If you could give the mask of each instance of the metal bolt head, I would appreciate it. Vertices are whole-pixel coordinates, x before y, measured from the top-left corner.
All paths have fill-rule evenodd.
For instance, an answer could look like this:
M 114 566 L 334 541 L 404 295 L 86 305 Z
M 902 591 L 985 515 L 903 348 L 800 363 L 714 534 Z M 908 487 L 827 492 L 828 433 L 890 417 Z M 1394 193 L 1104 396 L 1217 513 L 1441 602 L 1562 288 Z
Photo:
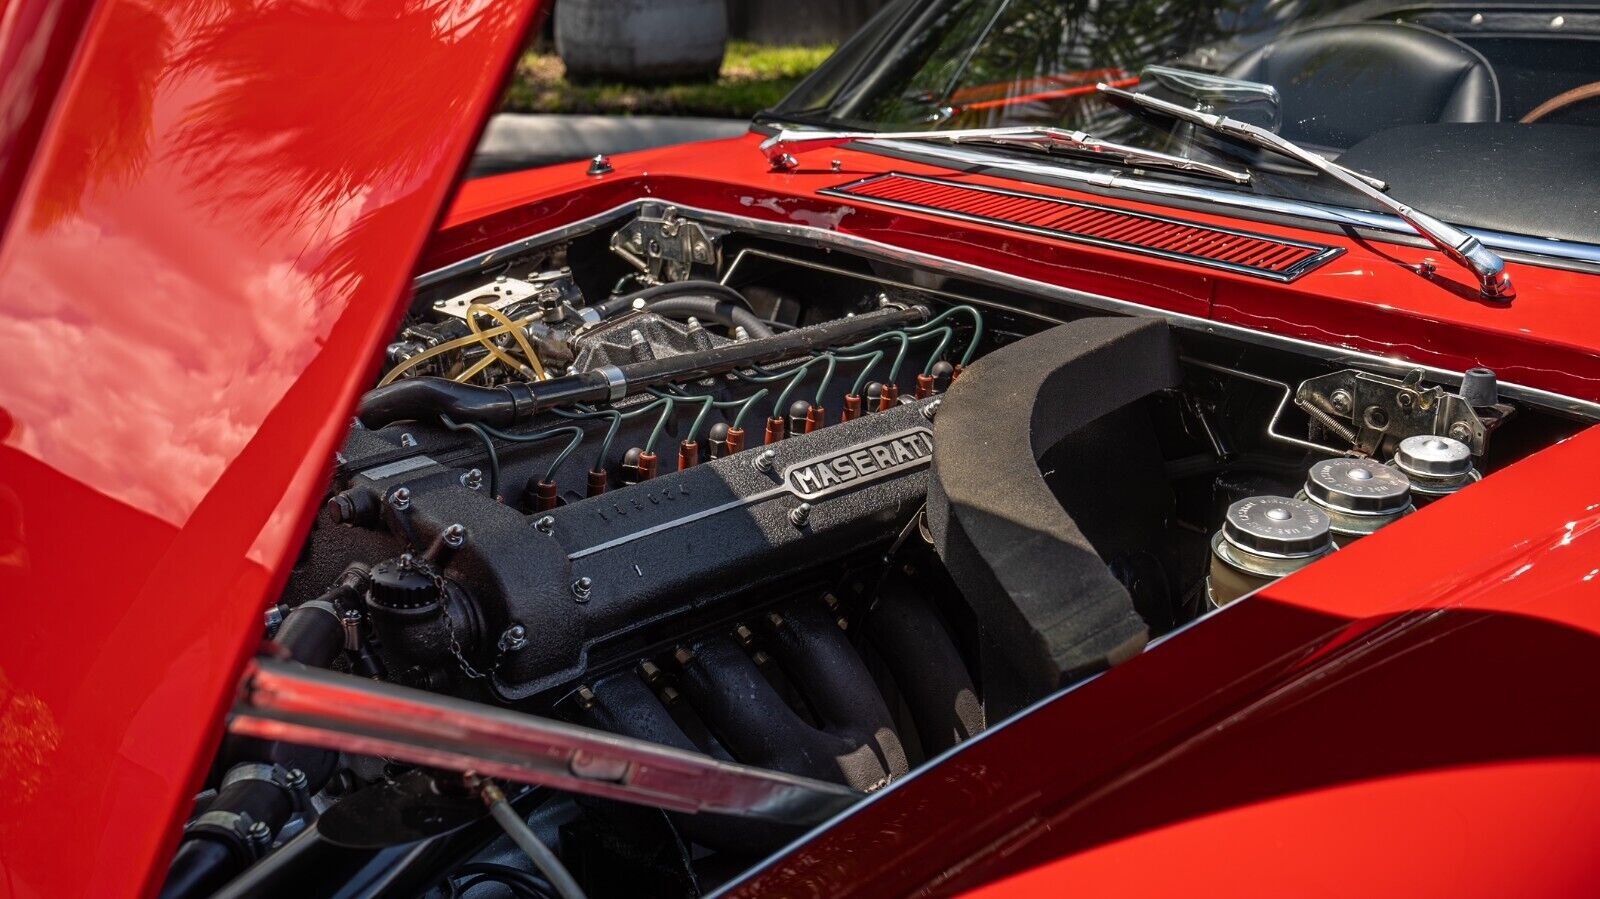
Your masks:
M 1347 391 L 1342 389 L 1336 389 L 1329 396 L 1330 404 L 1334 410 L 1340 413 L 1347 413 L 1352 409 L 1353 401 L 1351 394 Z
M 553 533 L 555 522 L 553 516 L 545 515 L 536 520 L 534 528 L 543 534 L 548 535 Z
M 445 528 L 441 535 L 445 544 L 451 547 L 459 547 L 465 543 L 466 537 L 466 530 L 464 526 L 458 523 L 454 523 Z
M 411 503 L 411 491 L 406 487 L 399 487 L 390 494 L 389 501 L 391 506 L 397 510 L 403 511 L 409 508 Z
M 400 435 L 400 445 L 407 448 L 416 447 L 419 443 L 411 432 L 405 432 Z
M 475 490 L 479 490 L 483 483 L 483 472 L 477 468 L 473 468 L 463 474 L 460 479 L 461 484 L 469 489 Z
M 520 624 L 513 624 L 503 632 L 498 643 L 500 650 L 508 652 L 515 652 L 526 648 L 529 644 L 525 627 Z
M 255 821 L 247 828 L 247 835 L 251 841 L 264 845 L 269 842 L 272 836 L 271 828 L 264 821 Z
M 842 172 L 842 160 L 838 159 L 832 159 L 830 162 L 830 168 L 833 173 L 838 173 Z
M 681 666 L 687 666 L 694 658 L 694 653 L 686 647 L 680 646 L 674 650 L 674 660 Z
M 775 451 L 768 449 L 759 454 L 754 463 L 757 470 L 764 472 L 770 472 L 774 469 L 776 456 Z
M 285 779 L 285 785 L 292 790 L 299 790 L 304 789 L 307 785 L 307 777 L 301 769 L 295 768 L 291 768 L 286 772 Z
M 584 576 L 574 581 L 571 587 L 571 591 L 575 599 L 580 603 L 588 601 L 592 591 L 592 582 L 591 578 Z
M 590 688 L 585 685 L 580 685 L 576 692 L 576 699 L 577 703 L 581 709 L 587 710 L 593 707 L 596 699 L 595 695 Z
M 921 413 L 925 419 L 931 422 L 935 419 L 939 408 L 942 402 L 942 398 L 936 398 L 921 407 Z
M 812 507 L 809 503 L 803 502 L 788 513 L 791 524 L 797 527 L 804 527 L 808 522 Z
M 639 672 L 646 682 L 652 684 L 656 683 L 660 678 L 662 673 L 658 666 L 649 660 L 642 660 L 639 665 Z
M 597 154 L 591 159 L 587 169 L 587 174 L 596 177 L 611 173 L 614 169 L 608 157 L 603 154 Z

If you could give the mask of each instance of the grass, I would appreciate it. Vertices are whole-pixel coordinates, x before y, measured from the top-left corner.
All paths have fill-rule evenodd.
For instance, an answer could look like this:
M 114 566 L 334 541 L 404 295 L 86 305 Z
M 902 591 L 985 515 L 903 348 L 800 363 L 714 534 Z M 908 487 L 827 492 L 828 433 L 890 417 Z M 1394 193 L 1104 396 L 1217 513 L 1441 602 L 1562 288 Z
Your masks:
M 502 104 L 505 112 L 631 115 L 679 115 L 745 118 L 774 105 L 831 53 L 832 47 L 769 46 L 731 40 L 718 79 L 711 81 L 642 86 L 615 84 L 575 84 L 566 80 L 564 66 L 554 53 L 528 51 L 521 60 Z

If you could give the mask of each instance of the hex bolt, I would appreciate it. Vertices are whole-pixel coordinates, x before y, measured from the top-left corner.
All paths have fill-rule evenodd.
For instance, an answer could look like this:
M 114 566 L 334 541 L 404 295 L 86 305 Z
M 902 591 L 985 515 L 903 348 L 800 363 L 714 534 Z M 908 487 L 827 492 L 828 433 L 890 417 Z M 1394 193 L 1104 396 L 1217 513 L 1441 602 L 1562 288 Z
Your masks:
M 1464 443 L 1471 443 L 1472 434 L 1470 426 L 1464 422 L 1458 422 L 1450 428 L 1449 436 Z
M 520 624 L 513 624 L 502 633 L 499 642 L 500 650 L 508 652 L 515 652 L 524 649 L 529 645 L 526 628 Z
M 764 652 L 758 651 L 752 654 L 751 659 L 758 667 L 766 667 L 770 662 L 770 657 Z
M 662 673 L 658 666 L 649 660 L 642 660 L 638 666 L 640 674 L 648 684 L 654 685 L 660 680 Z
M 460 479 L 460 483 L 467 488 L 475 491 L 480 489 L 483 483 L 483 472 L 477 468 L 473 468 L 463 474 Z
M 409 508 L 411 503 L 411 491 L 406 487 L 398 487 L 390 494 L 389 501 L 391 506 L 398 511 L 403 511 Z
M 936 398 L 921 407 L 921 413 L 926 420 L 933 421 L 942 402 L 942 399 Z
M 694 653 L 686 647 L 682 646 L 678 646 L 674 652 L 674 659 L 680 667 L 688 666 L 694 659 Z
M 585 685 L 580 685 L 576 691 L 576 702 L 581 709 L 586 710 L 593 708 L 595 704 L 596 699 L 595 695 L 589 687 Z
M 353 521 L 356 516 L 355 502 L 348 496 L 342 493 L 332 496 L 327 503 L 326 508 L 335 522 L 341 524 L 347 524 Z
M 812 508 L 811 504 L 803 502 L 789 512 L 789 519 L 792 525 L 798 528 L 806 527 Z
M 750 628 L 743 624 L 738 624 L 734 630 L 734 634 L 741 644 L 747 647 L 751 646 L 754 641 L 754 635 Z
M 575 599 L 580 603 L 587 602 L 591 594 L 592 588 L 592 579 L 586 576 L 583 576 L 574 581 L 571 587 L 571 591 Z
M 419 443 L 411 432 L 403 432 L 400 436 L 400 446 L 408 448 L 416 447 Z
M 445 528 L 441 535 L 445 544 L 453 548 L 457 548 L 463 545 L 466 541 L 466 530 L 464 526 L 458 523 L 453 523 Z
M 776 455 L 773 450 L 768 449 L 759 454 L 754 464 L 758 471 L 769 473 L 774 470 Z
M 780 628 L 784 626 L 785 621 L 782 615 L 776 612 L 770 612 L 767 617 L 768 623 L 774 628 Z
M 659 695 L 661 700 L 664 704 L 669 706 L 674 704 L 679 700 L 680 696 L 679 692 L 671 686 L 665 686 L 660 691 Z
M 534 525 L 536 530 L 545 535 L 549 535 L 553 533 L 555 522 L 553 516 L 545 515 L 536 520 Z

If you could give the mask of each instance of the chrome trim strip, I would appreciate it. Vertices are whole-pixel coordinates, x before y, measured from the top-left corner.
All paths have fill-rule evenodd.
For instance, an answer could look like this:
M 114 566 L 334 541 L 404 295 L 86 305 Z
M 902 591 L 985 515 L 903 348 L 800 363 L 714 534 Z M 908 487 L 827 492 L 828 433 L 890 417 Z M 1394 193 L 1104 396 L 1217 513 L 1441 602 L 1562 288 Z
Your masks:
M 570 562 L 648 537 L 657 533 L 735 509 L 757 504 L 777 497 L 793 494 L 785 483 L 777 486 L 664 522 L 591 546 L 569 552 L 567 557 Z
M 903 155 L 928 157 L 953 167 L 982 166 L 1068 182 L 1128 190 L 1343 225 L 1350 225 L 1410 238 L 1416 234 L 1396 216 L 1360 209 L 1243 193 L 1239 191 L 1076 169 L 1058 164 L 1046 164 L 967 149 L 882 140 L 881 144 L 852 144 L 848 149 L 899 158 Z M 1477 228 L 1461 228 L 1492 249 L 1600 265 L 1600 244 L 1579 243 Z M 1007 171 L 985 173 L 1004 178 Z M 881 152 L 894 149 L 898 155 Z
M 933 177 L 892 171 L 820 190 L 820 194 L 969 221 L 1075 243 L 1080 243 L 1192 264 L 1285 283 L 1291 282 L 1343 253 L 1343 248 L 1184 220 L 1163 215 L 1140 212 L 1099 204 L 987 185 L 970 184 Z M 1085 208 L 1182 227 L 1200 229 L 1315 251 L 1313 255 L 1281 272 L 1184 253 L 993 217 L 955 211 L 936 206 L 853 193 L 852 189 L 887 178 L 896 178 L 1007 197 L 1022 198 Z
M 1286 349 L 1337 364 L 1361 366 L 1398 375 L 1420 368 L 1430 380 L 1450 386 L 1459 386 L 1463 372 L 1269 333 L 1055 285 L 808 225 L 778 223 L 674 203 L 681 213 L 713 224 L 765 236 L 786 238 L 812 247 L 844 250 L 900 264 L 932 270 L 975 283 L 1043 297 L 1102 312 L 1162 318 L 1175 327 L 1197 333 L 1225 337 L 1268 348 Z M 644 204 L 673 202 L 668 197 L 654 196 L 627 202 L 606 212 L 498 247 L 419 277 L 415 282 L 419 287 L 482 268 L 516 252 L 586 233 L 638 209 Z M 1529 405 L 1585 419 L 1600 420 L 1600 403 L 1568 397 L 1554 392 L 1501 381 L 1501 394 Z M 974 298 L 968 301 L 1016 311 L 1002 302 Z

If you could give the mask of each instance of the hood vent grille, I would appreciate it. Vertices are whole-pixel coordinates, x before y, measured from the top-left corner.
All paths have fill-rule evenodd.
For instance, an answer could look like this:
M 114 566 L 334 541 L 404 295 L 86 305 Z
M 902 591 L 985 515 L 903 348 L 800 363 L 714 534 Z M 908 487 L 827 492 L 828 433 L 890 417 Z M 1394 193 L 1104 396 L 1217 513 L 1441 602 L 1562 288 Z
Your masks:
M 1052 197 L 896 173 L 890 173 L 827 189 L 822 193 L 864 200 L 893 207 L 923 211 L 1064 240 L 1136 252 L 1281 281 L 1291 281 L 1341 253 L 1342 249 L 1203 225 Z

